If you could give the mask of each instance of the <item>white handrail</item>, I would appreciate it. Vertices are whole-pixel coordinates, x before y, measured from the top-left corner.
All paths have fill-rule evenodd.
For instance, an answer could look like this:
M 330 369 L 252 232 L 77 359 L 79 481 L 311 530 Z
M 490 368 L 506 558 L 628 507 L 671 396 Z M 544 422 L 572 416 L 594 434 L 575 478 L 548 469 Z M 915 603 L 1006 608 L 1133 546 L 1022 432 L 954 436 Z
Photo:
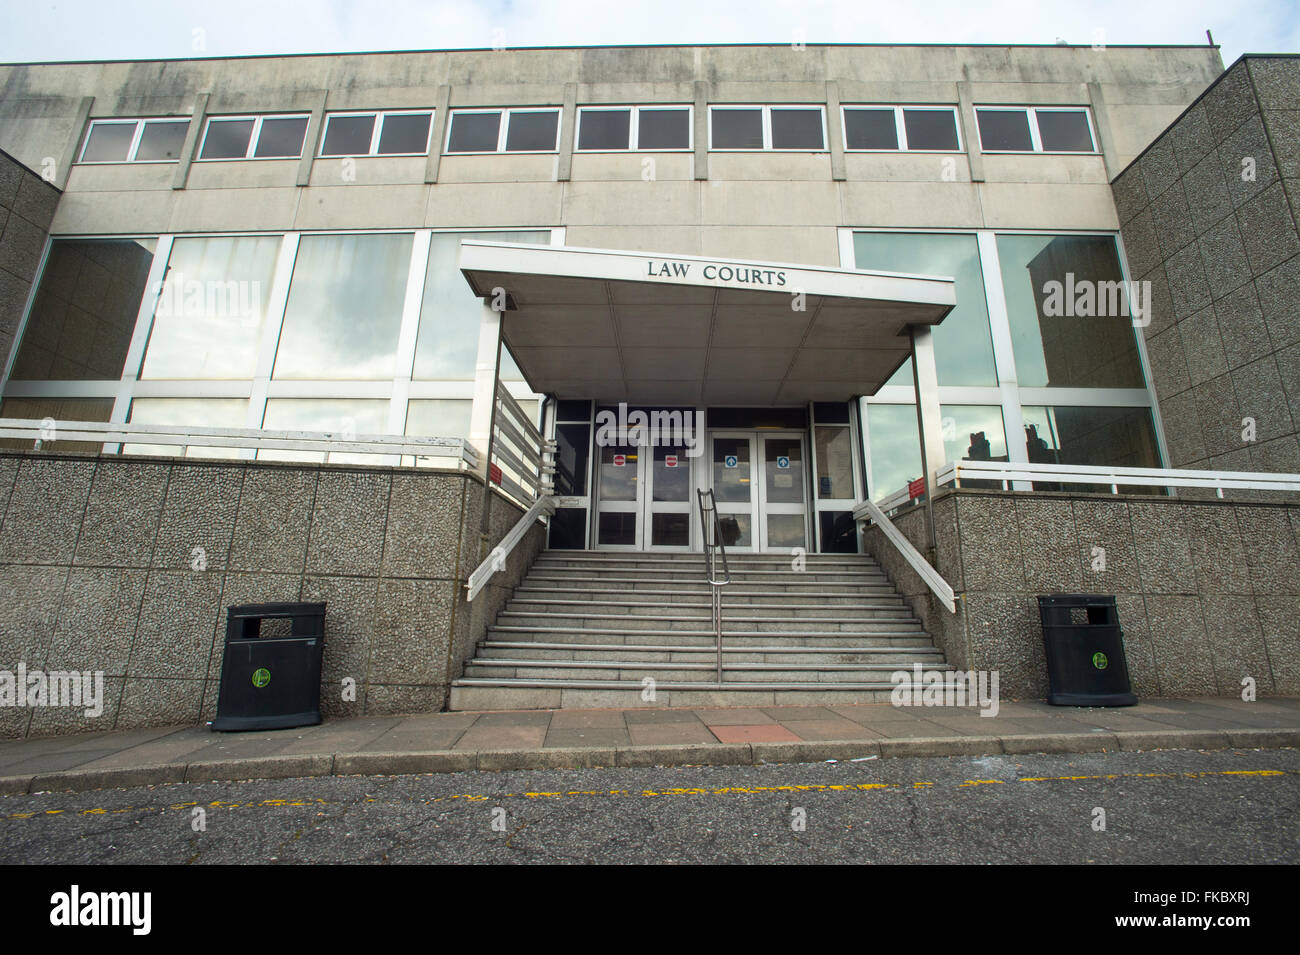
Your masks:
M 552 495 L 542 495 L 527 511 L 488 556 L 470 575 L 466 583 L 468 601 L 472 601 L 485 585 L 493 574 L 505 568 L 506 559 L 535 522 L 543 516 L 551 516 L 556 511 L 556 501 Z
M 108 444 L 146 444 L 181 448 L 194 447 L 237 448 L 352 453 L 369 453 L 421 457 L 443 457 L 459 459 L 472 469 L 477 466 L 477 455 L 472 446 L 461 438 L 423 437 L 372 434 L 343 436 L 338 432 L 316 432 L 124 423 L 0 418 L 0 437 L 33 441 L 33 447 L 47 449 L 67 441 L 86 441 Z
M 923 557 L 874 502 L 866 500 L 857 505 L 853 512 L 854 518 L 859 521 L 869 520 L 879 526 L 889 540 L 950 613 L 956 613 L 956 596 L 953 589 L 936 569 Z
M 936 482 L 940 485 L 955 483 L 959 488 L 961 480 L 992 480 L 1007 483 L 1017 481 L 1035 481 L 1068 484 L 1089 484 L 1167 487 L 1205 488 L 1214 489 L 1220 498 L 1225 490 L 1255 490 L 1300 492 L 1300 474 L 1098 466 L 964 460 L 948 464 L 937 473 Z

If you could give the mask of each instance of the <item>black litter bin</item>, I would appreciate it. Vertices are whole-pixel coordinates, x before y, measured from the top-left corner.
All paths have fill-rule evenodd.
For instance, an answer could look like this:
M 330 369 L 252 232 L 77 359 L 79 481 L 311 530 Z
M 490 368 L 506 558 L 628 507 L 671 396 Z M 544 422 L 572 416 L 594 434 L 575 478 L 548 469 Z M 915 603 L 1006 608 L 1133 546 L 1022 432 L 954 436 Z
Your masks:
M 1049 677 L 1048 704 L 1080 706 L 1124 706 L 1137 704 L 1138 700 L 1132 692 L 1114 595 L 1055 594 L 1038 597 Z
M 226 636 L 216 718 L 210 723 L 214 730 L 225 731 L 274 729 L 320 724 L 320 688 L 326 603 L 268 603 L 228 607 Z

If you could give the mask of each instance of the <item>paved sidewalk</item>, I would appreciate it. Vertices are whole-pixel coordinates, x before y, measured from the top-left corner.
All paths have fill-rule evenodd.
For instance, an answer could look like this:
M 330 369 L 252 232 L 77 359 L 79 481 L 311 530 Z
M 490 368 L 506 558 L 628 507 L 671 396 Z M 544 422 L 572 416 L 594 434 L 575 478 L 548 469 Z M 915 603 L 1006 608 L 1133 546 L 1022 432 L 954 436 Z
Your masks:
M 1161 699 L 1125 708 L 1054 707 L 1038 701 L 1002 703 L 997 717 L 981 717 L 976 708 L 896 707 L 886 704 L 706 709 L 548 710 L 447 713 L 332 720 L 316 727 L 247 733 L 216 733 L 204 727 L 146 729 L 0 742 L 0 794 L 108 788 L 166 783 L 355 774 L 399 774 L 485 770 L 799 762 L 897 756 L 932 756 L 1191 749 L 1300 747 L 1300 698 L 1272 698 L 1249 703 L 1228 699 Z

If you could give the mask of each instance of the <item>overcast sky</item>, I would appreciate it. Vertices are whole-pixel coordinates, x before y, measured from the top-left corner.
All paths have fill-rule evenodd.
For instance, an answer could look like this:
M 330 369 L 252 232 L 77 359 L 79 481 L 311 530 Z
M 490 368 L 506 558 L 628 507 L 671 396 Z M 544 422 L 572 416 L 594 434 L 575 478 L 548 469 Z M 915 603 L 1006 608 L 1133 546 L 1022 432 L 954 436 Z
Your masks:
M 418 49 L 655 44 L 770 43 L 1015 43 L 1202 44 L 1211 29 L 1227 66 L 1242 53 L 1300 52 L 1300 0 L 1105 0 L 1066 2 L 1055 0 L 750 0 L 738 3 L 703 0 L 496 0 L 52 0 L 0 0 L 0 61 L 181 58 L 198 56 Z

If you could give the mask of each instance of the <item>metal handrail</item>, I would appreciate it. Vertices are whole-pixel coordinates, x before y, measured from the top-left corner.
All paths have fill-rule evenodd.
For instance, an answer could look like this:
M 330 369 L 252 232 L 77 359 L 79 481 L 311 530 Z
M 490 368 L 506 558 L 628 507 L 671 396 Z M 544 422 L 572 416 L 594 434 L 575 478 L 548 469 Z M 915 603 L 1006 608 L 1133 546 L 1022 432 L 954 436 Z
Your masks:
M 952 587 L 896 527 L 876 504 L 868 499 L 859 503 L 853 510 L 853 517 L 860 522 L 869 520 L 879 526 L 889 540 L 950 613 L 956 613 L 956 596 Z
M 714 493 L 712 489 L 697 489 L 697 501 L 700 513 L 705 559 L 706 580 L 711 588 L 712 618 L 716 636 L 716 677 L 719 684 L 723 683 L 721 587 L 732 582 Z M 717 565 L 714 554 L 715 549 L 721 555 L 723 576 L 719 578 L 716 574 Z
M 544 493 L 523 515 L 501 541 L 470 575 L 466 582 L 467 601 L 472 601 L 486 584 L 491 576 L 497 572 L 505 569 L 506 561 L 513 549 L 524 537 L 536 521 L 554 514 L 557 505 L 554 497 Z

